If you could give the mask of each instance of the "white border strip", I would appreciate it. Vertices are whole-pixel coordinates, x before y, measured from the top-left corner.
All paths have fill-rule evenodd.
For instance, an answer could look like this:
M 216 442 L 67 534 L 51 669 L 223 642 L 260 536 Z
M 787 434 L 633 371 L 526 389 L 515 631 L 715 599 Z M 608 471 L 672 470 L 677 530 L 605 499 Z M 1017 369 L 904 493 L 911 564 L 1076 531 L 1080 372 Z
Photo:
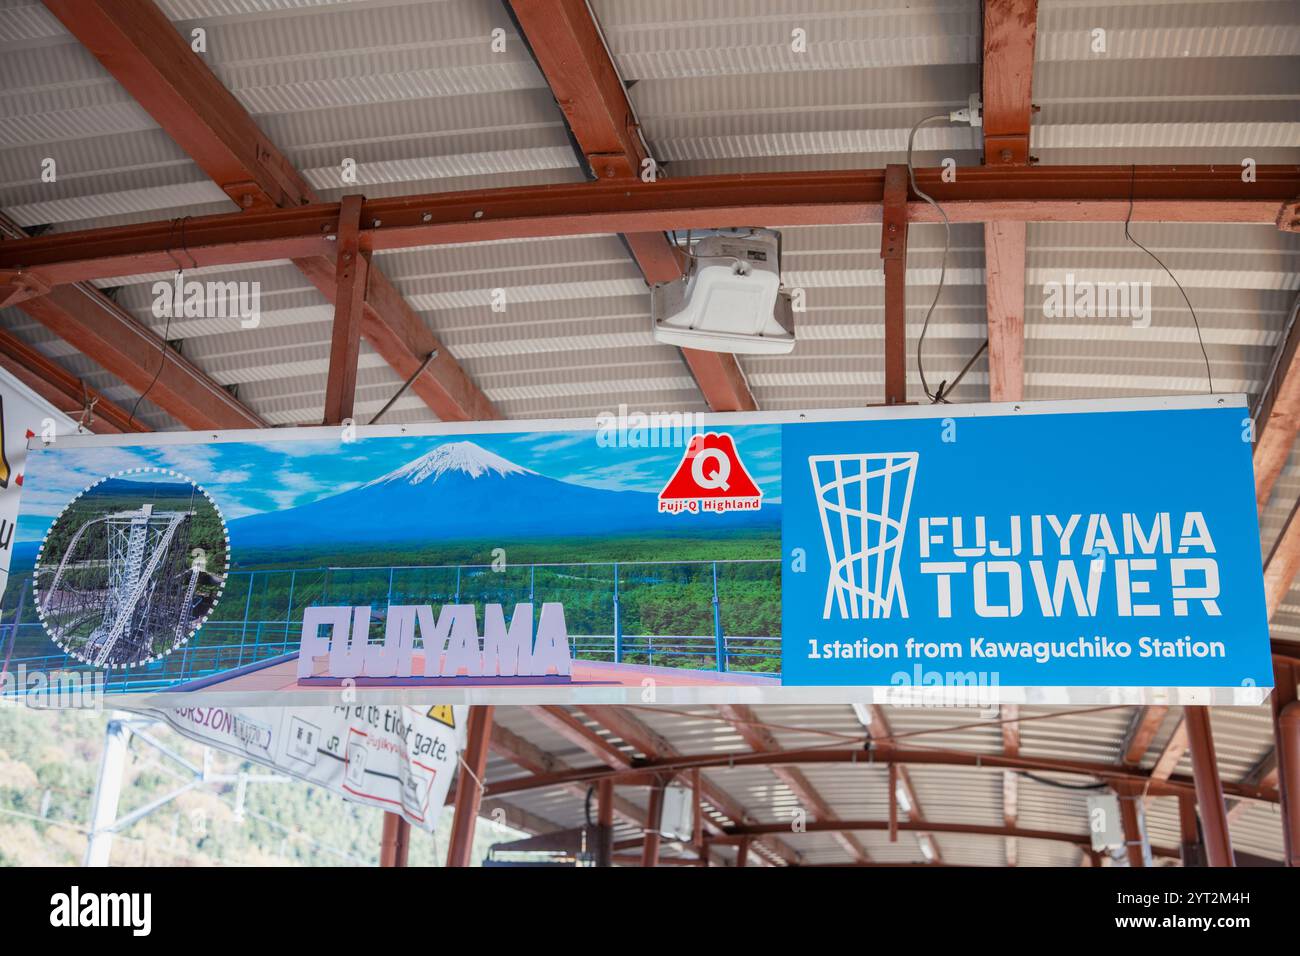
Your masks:
M 706 428 L 757 425 L 852 421 L 872 421 L 986 417 L 1227 408 L 1247 408 L 1247 397 L 1241 393 L 1218 395 L 1171 396 L 1150 398 L 1098 399 L 938 405 L 875 406 L 783 412 L 691 413 L 691 422 Z M 57 439 L 60 448 L 181 445 L 217 443 L 339 440 L 340 426 L 296 426 L 279 428 L 155 432 L 114 435 L 71 435 Z M 598 431 L 602 419 L 576 418 L 539 420 L 515 419 L 461 422 L 441 422 L 398 425 L 355 425 L 355 440 L 371 438 L 547 432 Z M 627 404 L 629 414 L 686 415 L 686 411 L 644 413 Z M 30 440 L 29 449 L 36 452 L 45 446 L 37 439 Z M 608 414 L 617 416 L 618 408 Z

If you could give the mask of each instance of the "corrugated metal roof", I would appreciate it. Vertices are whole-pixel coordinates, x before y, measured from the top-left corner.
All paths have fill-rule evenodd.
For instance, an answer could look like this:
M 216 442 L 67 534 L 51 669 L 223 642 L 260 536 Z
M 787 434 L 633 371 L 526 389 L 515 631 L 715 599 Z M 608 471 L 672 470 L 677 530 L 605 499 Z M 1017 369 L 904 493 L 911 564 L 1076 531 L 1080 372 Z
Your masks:
M 844 843 L 830 832 L 799 828 L 819 818 L 770 766 L 716 766 L 703 771 L 704 780 L 745 811 L 751 823 L 789 826 L 777 836 L 802 864 L 843 864 L 853 861 Z M 1136 708 L 1117 707 L 1068 709 L 1036 707 L 1020 708 L 1020 753 L 1027 758 L 1069 760 L 1118 765 Z M 906 770 L 920 813 L 900 804 L 899 819 L 981 827 L 1004 825 L 1004 769 L 991 767 L 912 764 Z M 1002 753 L 1002 723 L 997 709 L 884 707 L 896 744 L 909 749 L 985 754 Z M 1017 828 L 1088 836 L 1087 797 L 1107 789 L 1091 777 L 1052 771 L 1015 773 Z M 889 814 L 888 765 L 874 762 L 866 750 L 858 763 L 802 764 L 801 776 L 839 820 L 887 822 Z M 942 862 L 961 865 L 1006 865 L 1006 837 L 922 830 L 902 830 L 894 842 L 884 830 L 856 830 L 853 836 L 874 863 L 925 863 L 922 840 L 933 840 Z M 670 708 L 645 706 L 622 709 L 625 716 L 648 727 L 682 755 L 722 755 L 749 752 L 737 729 L 713 707 Z M 853 746 L 868 739 L 850 706 L 761 706 L 751 707 L 754 718 L 784 749 Z M 1226 780 L 1244 780 L 1272 748 L 1272 732 L 1266 708 L 1213 708 L 1212 721 L 1220 770 Z M 1274 860 L 1280 857 L 1281 825 L 1276 805 L 1250 802 L 1231 822 L 1236 849 Z M 521 708 L 497 708 L 497 717 L 511 732 L 562 759 L 569 768 L 594 768 L 596 761 Z M 546 818 L 548 809 L 560 827 L 581 825 L 581 802 L 553 790 L 506 794 L 503 801 Z M 1167 796 L 1146 799 L 1145 818 L 1152 845 L 1176 851 L 1180 842 L 1177 801 Z M 1019 865 L 1080 865 L 1081 852 L 1071 843 L 1022 837 L 1015 840 Z M 1173 707 L 1141 764 L 1149 770 L 1182 714 Z M 495 757 L 488 771 L 489 782 L 521 775 L 514 765 Z M 646 795 L 643 787 L 617 789 L 643 809 Z M 1185 755 L 1175 773 L 1191 775 L 1190 759 Z M 599 730 L 599 722 L 568 709 L 591 728 Z M 630 756 L 646 757 L 623 744 Z
M 164 0 L 162 7 L 182 31 L 204 27 L 213 70 L 325 199 L 361 189 L 370 196 L 577 181 L 585 177 L 548 88 L 498 0 L 332 2 L 307 0 Z M 668 176 L 883 166 L 903 160 L 907 131 L 918 118 L 961 105 L 980 86 L 981 20 L 978 0 L 665 0 L 591 0 L 650 147 Z M 1300 17 L 1293 2 L 1088 3 L 1041 0 L 1035 58 L 1033 152 L 1044 163 L 1300 162 Z M 376 257 L 395 284 L 507 417 L 592 416 L 627 402 L 644 411 L 705 409 L 697 387 L 676 351 L 652 342 L 646 288 L 617 236 L 590 236 L 405 250 Z M 232 210 L 230 201 L 39 3 L 9 0 L 0 4 L 0 206 L 23 226 L 74 229 Z M 1127 241 L 1119 224 L 1030 224 L 1026 276 L 1025 398 L 1052 399 L 1199 393 L 1208 387 L 1198 339 L 1182 297 L 1160 267 Z M 786 229 L 784 279 L 807 293 L 794 354 L 740 360 L 761 409 L 865 405 L 883 393 L 883 289 L 878 226 Z M 151 314 L 150 276 L 116 280 L 113 296 L 134 318 L 181 343 L 182 352 L 273 424 L 319 421 L 332 310 L 289 262 L 202 271 L 262 284 L 262 324 L 249 330 L 228 319 L 160 321 Z M 1300 288 L 1300 237 L 1265 226 L 1140 224 L 1131 231 L 1174 270 L 1196 308 L 1217 391 L 1259 393 Z M 923 361 L 932 386 L 955 375 L 986 337 L 983 230 L 967 223 L 953 227 L 945 290 L 929 326 Z M 1021 748 L 1029 756 L 1118 761 L 1133 711 L 1022 709 Z M 998 824 L 1003 815 L 1000 771 L 918 765 L 909 774 L 925 812 L 938 820 Z M 1152 283 L 1150 320 L 1053 318 L 1044 313 L 1044 284 L 1066 278 Z M 893 731 L 912 745 L 997 753 L 1003 740 L 991 713 L 890 709 Z M 844 819 L 883 819 L 888 774 L 872 766 L 811 766 L 803 772 Z M 908 242 L 909 393 L 920 395 L 915 341 L 938 279 L 942 228 L 917 224 Z M 1235 780 L 1249 774 L 1272 746 L 1265 708 L 1213 712 L 1222 773 Z M 813 746 L 862 732 L 850 707 L 758 708 L 783 746 Z M 788 821 L 797 798 L 767 767 L 709 770 L 708 777 L 761 821 Z M 698 713 L 634 712 L 686 754 L 744 749 L 736 731 L 701 708 Z M 128 408 L 136 393 L 16 310 L 0 312 L 4 326 Z M 1082 794 L 1021 776 L 1018 782 L 1021 826 L 1083 831 Z M 936 123 L 918 133 L 916 163 L 931 166 L 950 156 L 962 169 L 980 162 L 979 131 Z M 358 371 L 357 418 L 367 421 L 402 383 L 365 344 Z M 1261 518 L 1261 548 L 1267 555 L 1300 494 L 1300 453 L 1294 452 Z M 1251 805 L 1234 819 L 1233 837 L 1243 849 L 1275 858 L 1279 841 L 1275 807 Z M 523 711 L 498 708 L 498 723 L 577 767 L 591 758 Z M 933 838 L 946 862 L 998 865 L 1007 859 L 1003 840 L 945 833 Z M 583 806 L 570 792 L 527 793 L 511 803 L 560 827 L 580 824 Z M 876 861 L 922 861 L 917 834 L 856 833 Z M 805 862 L 846 862 L 846 849 L 831 833 L 783 835 Z M 1153 839 L 1172 847 L 1179 839 L 1175 801 L 1158 797 L 1146 811 Z M 1021 863 L 1072 865 L 1079 854 L 1066 844 L 1019 840 Z M 1300 593 L 1293 591 L 1273 621 L 1274 636 L 1300 640 Z M 987 361 L 978 359 L 952 397 L 960 402 L 987 398 Z M 407 394 L 388 415 L 391 422 L 430 420 L 426 405 Z M 1178 721 L 1171 712 L 1143 762 L 1150 767 Z M 139 417 L 156 428 L 176 424 L 145 400 Z M 44 158 L 58 159 L 58 182 L 39 181 Z M 358 183 L 340 181 L 342 159 L 358 161 Z M 494 758 L 490 779 L 521 772 Z M 493 312 L 489 296 L 503 289 L 508 311 Z M 505 50 L 492 50 L 492 30 L 504 30 Z

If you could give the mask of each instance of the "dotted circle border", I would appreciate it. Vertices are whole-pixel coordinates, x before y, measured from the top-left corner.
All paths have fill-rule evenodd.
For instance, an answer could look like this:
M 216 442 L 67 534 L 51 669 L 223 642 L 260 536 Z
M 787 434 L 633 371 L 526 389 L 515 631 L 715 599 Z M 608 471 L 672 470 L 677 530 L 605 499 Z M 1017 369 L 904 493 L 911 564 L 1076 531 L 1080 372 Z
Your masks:
M 201 628 L 215 609 L 223 596 L 230 569 L 231 552 L 229 531 L 223 512 L 205 488 L 187 475 L 172 469 L 157 467 L 139 467 L 116 472 L 105 476 L 86 486 L 64 505 L 48 529 L 36 554 L 34 572 L 40 569 L 42 556 L 50 534 L 66 512 L 82 497 L 99 485 L 107 481 L 128 475 L 144 473 L 160 473 L 184 480 L 198 490 L 213 508 L 220 522 L 226 550 L 226 565 L 215 597 L 208 610 L 183 639 L 177 642 L 164 652 L 135 662 L 100 665 L 107 670 L 145 666 L 163 659 L 187 644 Z M 55 637 L 45 617 L 37 575 L 33 573 L 33 591 L 36 609 L 44 630 L 52 642 L 67 654 L 92 667 L 97 665 L 67 647 Z

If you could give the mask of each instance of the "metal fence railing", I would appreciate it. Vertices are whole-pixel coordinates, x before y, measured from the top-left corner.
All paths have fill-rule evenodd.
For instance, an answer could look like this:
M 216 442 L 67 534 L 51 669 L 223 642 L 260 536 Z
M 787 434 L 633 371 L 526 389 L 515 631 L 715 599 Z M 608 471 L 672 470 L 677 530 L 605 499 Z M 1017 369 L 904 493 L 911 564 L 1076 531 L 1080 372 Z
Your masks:
M 518 565 L 497 569 L 489 565 L 289 569 L 230 571 L 222 597 L 200 631 L 186 644 L 152 664 L 110 671 L 105 678 L 108 691 L 156 690 L 297 652 L 303 607 L 314 605 L 372 606 L 372 641 L 382 640 L 386 606 L 393 604 L 474 604 L 481 622 L 484 604 L 498 603 L 510 614 L 515 604 L 563 603 L 573 656 L 577 659 L 707 670 L 757 672 L 776 676 L 780 669 L 780 562 L 776 560 L 703 561 Z M 30 595 L 30 578 L 14 576 L 0 606 L 0 666 L 10 669 L 89 669 L 48 640 Z

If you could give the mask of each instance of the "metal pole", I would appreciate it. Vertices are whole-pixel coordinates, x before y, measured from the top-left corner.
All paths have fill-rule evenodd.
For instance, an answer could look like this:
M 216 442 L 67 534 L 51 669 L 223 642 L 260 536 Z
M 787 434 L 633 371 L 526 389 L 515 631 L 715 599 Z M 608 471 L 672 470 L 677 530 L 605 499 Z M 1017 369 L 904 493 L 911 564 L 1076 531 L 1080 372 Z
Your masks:
M 93 800 L 87 847 L 84 862 L 85 867 L 108 867 L 113 838 L 112 827 L 116 820 L 119 799 L 130 731 L 121 717 L 115 716 L 107 725 L 105 744 Z
M 736 867 L 741 868 L 747 866 L 747 862 L 750 844 L 750 840 L 746 838 L 739 843 L 737 850 Z
M 890 762 L 888 774 L 889 802 L 889 839 L 891 843 L 897 842 L 898 824 L 898 802 L 897 798 L 898 778 L 898 765 Z
M 467 742 L 457 777 L 454 804 L 455 808 L 447 860 L 447 867 L 469 867 L 476 821 L 483 793 L 482 781 L 485 773 L 493 718 L 493 706 L 471 706 L 467 731 Z
M 1182 866 L 1187 867 L 1204 866 L 1203 851 L 1194 797 L 1188 793 L 1178 796 L 1180 824 Z
M 284 641 L 284 648 L 286 651 L 289 643 L 289 631 L 291 623 L 296 581 L 296 569 L 291 572 L 291 582 L 288 597 L 288 605 L 286 615 Z
M 707 865 L 708 852 L 704 834 L 704 818 L 702 798 L 701 775 L 700 770 L 696 769 L 691 773 L 693 804 L 693 814 L 692 843 L 700 857 L 703 864 Z
M 1141 868 L 1149 865 L 1147 840 L 1142 823 L 1140 804 L 1142 797 L 1141 789 L 1130 784 L 1119 784 L 1114 787 L 1119 800 L 1128 863 L 1131 868 Z
M 613 599 L 614 619 L 614 661 L 617 665 L 623 662 L 623 641 L 619 587 L 619 566 L 617 562 L 613 564 L 614 584 L 614 595 Z
M 400 814 L 389 812 L 384 813 L 380 853 L 380 867 L 407 867 L 409 844 L 410 825 Z
M 656 779 L 650 790 L 642 855 L 642 867 L 657 867 L 661 836 L 664 790 L 664 783 Z
M 433 360 L 438 357 L 439 353 L 436 349 L 429 353 L 421 364 L 404 383 L 401 387 L 375 415 L 368 424 L 375 425 L 382 418 L 409 388 L 419 376 L 423 374 Z
M 239 659 L 242 665 L 244 651 L 246 643 L 246 635 L 249 617 L 251 613 L 251 601 L 253 590 L 254 576 L 254 572 L 249 572 L 247 585 L 248 589 L 248 594 L 246 600 L 245 616 L 241 631 L 241 639 Z
M 713 590 L 713 596 L 712 601 L 713 605 L 716 669 L 720 672 L 727 671 L 725 641 L 720 616 L 720 608 L 718 595 L 717 572 L 717 564 L 715 560 L 712 564 Z
M 1204 838 L 1208 865 L 1212 867 L 1235 867 L 1228 825 L 1226 809 L 1214 748 L 1208 707 L 1200 706 L 1187 706 L 1184 713 L 1192 762 L 1196 797 Z
M 1275 659 L 1275 686 L 1273 701 L 1275 732 L 1275 752 L 1278 771 L 1278 786 L 1283 827 L 1284 858 L 1288 866 L 1300 868 L 1300 704 L 1297 700 L 1297 682 L 1300 677 L 1300 668 L 1293 664 Z
M 598 825 L 599 843 L 597 855 L 597 865 L 603 867 L 612 866 L 613 841 L 614 793 L 613 781 L 607 778 L 599 781 L 597 785 L 598 807 Z

